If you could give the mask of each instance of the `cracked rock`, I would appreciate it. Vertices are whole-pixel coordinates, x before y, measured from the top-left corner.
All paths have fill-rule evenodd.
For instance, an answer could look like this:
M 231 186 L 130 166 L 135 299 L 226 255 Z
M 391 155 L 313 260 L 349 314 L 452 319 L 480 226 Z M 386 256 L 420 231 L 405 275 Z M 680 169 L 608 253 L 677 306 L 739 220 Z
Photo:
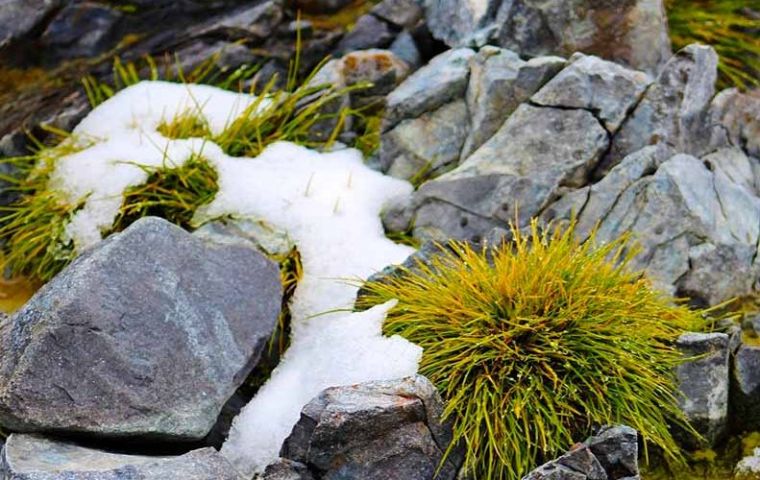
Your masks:
M 423 185 L 415 195 L 416 212 L 414 233 L 416 237 L 426 239 L 442 239 L 447 238 L 470 239 L 481 236 L 493 227 L 504 227 L 518 215 L 521 225 L 540 212 L 557 194 L 561 187 L 581 187 L 607 148 L 608 134 L 589 111 L 538 107 L 522 104 L 493 136 L 456 169 Z
M 83 254 L 46 285 L 17 313 L 0 324 L 0 340 L 5 348 L 0 360 L 0 425 L 11 430 L 79 433 L 107 437 L 136 437 L 163 440 L 201 440 L 212 428 L 223 406 L 257 362 L 277 322 L 282 293 L 277 266 L 254 249 L 240 244 L 218 244 L 195 237 L 160 218 L 141 218 L 122 233 L 115 234 Z
M 530 99 L 535 103 L 544 106 L 555 107 L 580 108 L 594 112 L 612 135 L 618 130 L 628 113 L 638 102 L 651 81 L 650 77 L 646 73 L 627 69 L 612 62 L 602 60 L 597 57 L 575 54 L 570 59 L 566 67 Z

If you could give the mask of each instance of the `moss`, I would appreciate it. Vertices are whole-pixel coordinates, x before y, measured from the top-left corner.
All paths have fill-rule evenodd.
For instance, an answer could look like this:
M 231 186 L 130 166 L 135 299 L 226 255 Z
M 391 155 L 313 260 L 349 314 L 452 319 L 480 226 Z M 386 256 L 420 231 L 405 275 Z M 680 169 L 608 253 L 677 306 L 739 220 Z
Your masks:
M 311 13 L 305 12 L 300 15 L 302 19 L 311 23 L 316 29 L 323 30 L 347 30 L 351 29 L 359 18 L 370 11 L 379 0 L 355 0 L 335 13 Z

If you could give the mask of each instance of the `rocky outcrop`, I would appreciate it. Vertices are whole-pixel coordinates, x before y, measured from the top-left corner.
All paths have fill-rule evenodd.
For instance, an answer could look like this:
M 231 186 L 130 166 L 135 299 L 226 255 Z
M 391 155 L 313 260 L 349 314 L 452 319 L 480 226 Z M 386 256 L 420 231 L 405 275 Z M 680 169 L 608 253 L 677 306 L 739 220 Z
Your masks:
M 224 404 L 255 365 L 277 321 L 282 296 L 277 266 L 250 247 L 205 242 L 158 218 L 145 218 L 86 252 L 38 292 L 24 308 L 0 325 L 0 342 L 4 347 L 0 362 L 0 425 L 15 431 L 64 431 L 111 437 L 135 437 L 180 440 L 201 439 L 209 432 Z
M 639 480 L 637 431 L 627 426 L 603 427 L 596 435 L 590 437 L 584 442 L 576 445 L 568 452 L 562 456 L 543 465 L 527 475 L 523 480 Z
M 4 478 L 16 480 L 162 480 L 172 479 L 193 480 L 243 480 L 229 462 L 212 448 L 199 449 L 180 456 L 153 457 L 121 454 L 77 445 L 73 443 L 51 439 L 36 435 L 12 434 L 8 439 L 3 449 L 0 467 Z
M 446 59 L 468 49 L 450 50 L 411 77 L 390 95 L 400 106 L 402 99 L 414 98 L 417 104 L 429 101 L 429 107 L 411 110 L 405 115 L 401 106 L 390 112 L 381 143 L 380 166 L 393 175 L 423 183 L 408 204 L 391 207 L 384 217 L 390 231 L 412 231 L 417 239 L 481 239 L 494 228 L 506 229 L 512 220 L 522 227 L 534 216 L 549 222 L 576 216 L 578 237 L 585 239 L 597 224 L 597 238 L 605 242 L 632 231 L 643 250 L 631 266 L 648 271 L 657 286 L 705 305 L 752 293 L 760 277 L 757 249 L 760 236 L 760 161 L 753 157 L 754 97 L 729 91 L 713 99 L 717 57 L 712 48 L 694 45 L 683 49 L 668 62 L 656 78 L 592 56 L 575 54 L 566 63 L 551 57 L 539 57 L 526 62 L 507 50 L 486 46 L 474 54 L 467 53 L 467 69 L 460 60 L 456 77 L 440 95 L 423 90 L 421 79 L 447 79 L 450 69 Z
M 567 56 L 578 51 L 595 55 L 638 69 L 654 73 L 671 55 L 664 8 L 662 0 L 606 0 L 602 1 L 576 0 L 509 0 L 458 1 L 454 0 L 424 0 L 428 25 L 434 36 L 452 47 L 491 44 L 511 49 L 525 56 L 555 54 Z
M 455 479 L 458 470 L 453 453 L 438 470 L 442 458 L 451 440 L 451 433 L 446 425 L 441 423 L 442 403 L 433 385 L 425 377 L 418 376 L 394 381 L 382 381 L 327 389 L 305 406 L 301 414 L 301 418 L 284 444 L 281 453 L 282 457 L 306 465 L 317 478 L 327 479 L 354 478 L 381 480 L 395 478 L 412 480 Z
M 677 367 L 677 375 L 681 394 L 678 398 L 680 406 L 690 424 L 712 447 L 727 433 L 729 394 L 729 363 L 730 359 L 729 336 L 724 333 L 687 333 L 678 338 L 677 346 L 684 354 L 686 361 Z M 699 446 L 687 437 L 684 443 Z

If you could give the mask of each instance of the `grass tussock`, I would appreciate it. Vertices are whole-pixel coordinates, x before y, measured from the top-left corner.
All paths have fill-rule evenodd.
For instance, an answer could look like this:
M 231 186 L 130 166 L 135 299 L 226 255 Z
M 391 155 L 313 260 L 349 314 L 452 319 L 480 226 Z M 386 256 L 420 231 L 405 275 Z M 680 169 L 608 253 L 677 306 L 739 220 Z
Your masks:
M 140 218 L 147 216 L 159 216 L 186 229 L 192 229 L 194 226 L 191 221 L 196 209 L 212 201 L 218 189 L 218 174 L 202 156 L 193 156 L 180 167 L 165 166 L 157 167 L 141 167 L 149 176 L 144 184 L 129 188 L 123 195 L 123 201 L 119 215 L 114 223 L 113 231 L 121 231 Z
M 750 11 L 760 12 L 760 0 L 666 0 L 671 39 L 675 48 L 679 49 L 691 43 L 703 43 L 713 46 L 720 56 L 719 73 L 719 83 L 721 87 L 738 87 L 746 89 L 760 86 L 760 17 L 754 16 Z
M 384 324 L 385 335 L 400 335 L 424 348 L 419 372 L 431 379 L 447 402 L 445 417 L 453 421 L 455 441 L 463 443 L 466 454 L 463 468 L 476 479 L 517 480 L 541 462 L 566 450 L 574 442 L 585 437 L 594 425 L 624 423 L 639 430 L 647 447 L 656 446 L 673 465 L 684 459 L 667 426 L 671 421 L 692 432 L 677 406 L 674 367 L 683 360 L 672 342 L 684 331 L 698 329 L 704 325 L 702 312 L 693 311 L 654 290 L 645 278 L 625 268 L 633 254 L 628 253 L 628 238 L 598 245 L 594 237 L 580 245 L 573 237 L 572 228 L 540 231 L 535 221 L 528 236 L 514 230 L 514 240 L 487 252 L 463 243 L 451 243 L 447 253 L 403 272 L 398 278 L 364 284 L 369 293 L 359 307 L 366 307 L 392 299 L 398 300 Z

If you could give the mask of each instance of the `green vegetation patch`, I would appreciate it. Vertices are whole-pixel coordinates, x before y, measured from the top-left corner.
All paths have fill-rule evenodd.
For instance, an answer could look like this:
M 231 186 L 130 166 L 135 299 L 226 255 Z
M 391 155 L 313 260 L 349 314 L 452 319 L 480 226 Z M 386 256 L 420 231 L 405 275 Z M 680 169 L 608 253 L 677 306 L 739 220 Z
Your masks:
M 627 238 L 599 245 L 594 236 L 582 245 L 573 238 L 573 228 L 540 230 L 535 221 L 528 236 L 513 229 L 514 240 L 488 251 L 458 242 L 449 243 L 445 253 L 391 278 L 364 284 L 369 295 L 360 301 L 359 309 L 397 298 L 384 325 L 385 335 L 400 335 L 424 348 L 420 371 L 436 385 L 447 403 L 444 416 L 453 422 L 455 442 L 462 442 L 465 452 L 464 469 L 476 479 L 509 480 L 523 477 L 530 469 L 559 454 L 591 432 L 593 426 L 623 423 L 636 428 L 644 437 L 646 458 L 650 447 L 656 447 L 672 465 L 685 460 L 669 429 L 672 423 L 694 434 L 677 405 L 674 367 L 684 360 L 673 343 L 682 332 L 704 327 L 703 311 L 694 311 L 655 290 L 645 278 L 626 269 L 632 257 Z

